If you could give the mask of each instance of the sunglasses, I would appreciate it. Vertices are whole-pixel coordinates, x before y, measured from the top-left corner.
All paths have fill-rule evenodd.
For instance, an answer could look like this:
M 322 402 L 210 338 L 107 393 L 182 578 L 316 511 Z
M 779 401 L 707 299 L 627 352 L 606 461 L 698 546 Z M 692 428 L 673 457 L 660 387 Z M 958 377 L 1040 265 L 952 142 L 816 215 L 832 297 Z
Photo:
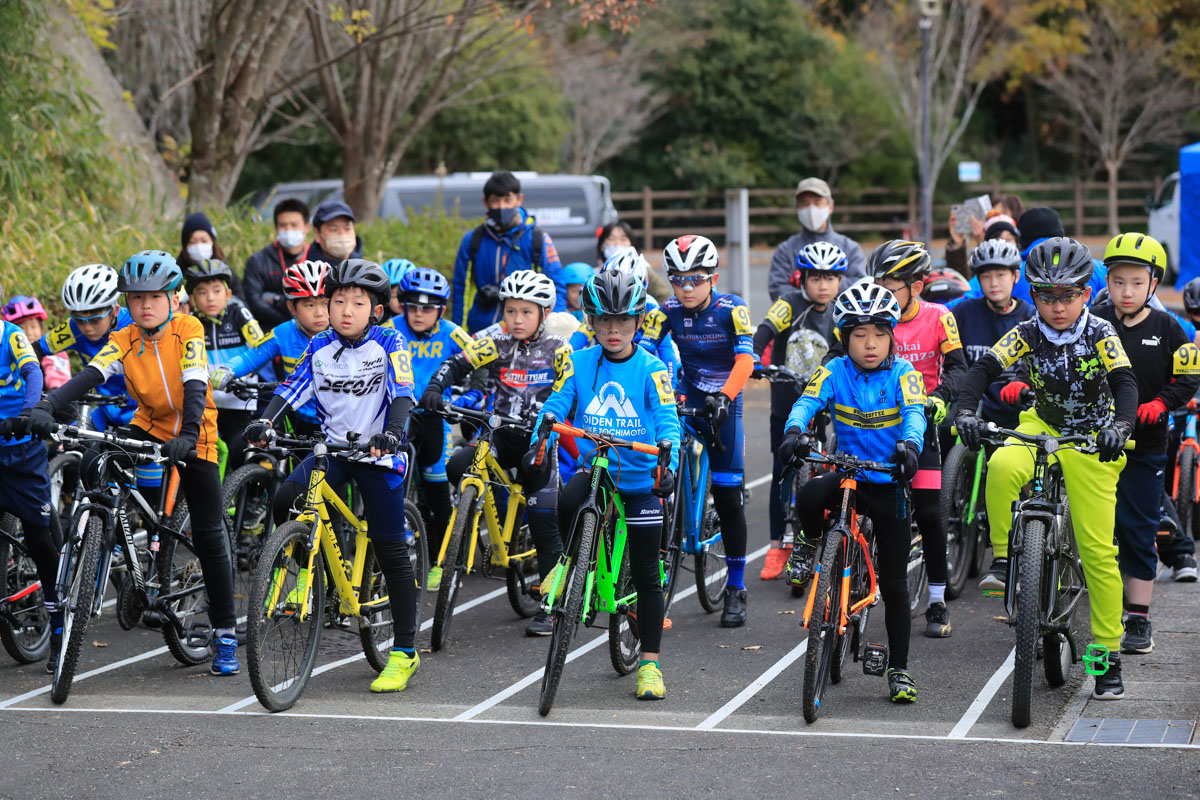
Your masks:
M 441 305 L 431 304 L 421 304 L 410 302 L 406 302 L 405 305 L 406 309 L 421 312 L 431 313 L 440 311 L 445 307 Z
M 76 314 L 71 314 L 71 319 L 78 324 L 89 324 L 97 322 L 107 318 L 111 315 L 111 310 L 105 310 L 92 315 L 83 316 Z
M 1033 293 L 1034 298 L 1039 302 L 1048 306 L 1052 306 L 1058 303 L 1065 305 L 1069 305 L 1085 295 L 1087 290 L 1080 290 L 1067 292 L 1060 294 L 1047 291 L 1035 291 Z
M 672 286 L 681 288 L 696 287 L 703 285 L 711 281 L 711 276 L 707 275 L 680 276 L 676 275 L 667 278 Z

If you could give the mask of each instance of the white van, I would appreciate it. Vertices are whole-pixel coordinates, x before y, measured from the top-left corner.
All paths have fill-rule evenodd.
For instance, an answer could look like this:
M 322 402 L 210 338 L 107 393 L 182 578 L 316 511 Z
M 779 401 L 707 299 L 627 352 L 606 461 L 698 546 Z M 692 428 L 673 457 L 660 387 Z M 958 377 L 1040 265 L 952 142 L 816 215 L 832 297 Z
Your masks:
M 1157 196 L 1149 195 L 1146 201 L 1146 207 L 1149 218 L 1148 234 L 1162 244 L 1166 250 L 1168 258 L 1166 283 L 1173 283 L 1178 272 L 1180 253 L 1180 172 L 1175 172 L 1164 179 Z

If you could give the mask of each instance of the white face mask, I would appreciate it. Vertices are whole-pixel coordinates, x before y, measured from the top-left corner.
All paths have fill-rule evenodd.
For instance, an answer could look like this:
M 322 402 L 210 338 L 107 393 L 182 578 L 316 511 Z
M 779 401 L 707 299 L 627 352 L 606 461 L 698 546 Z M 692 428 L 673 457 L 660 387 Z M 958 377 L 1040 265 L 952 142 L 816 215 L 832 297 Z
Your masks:
M 622 252 L 626 250 L 633 249 L 631 245 L 623 245 L 605 244 L 602 249 L 603 255 L 606 262 Z
M 197 263 L 207 259 L 211 259 L 213 255 L 213 243 L 200 243 L 198 244 L 191 244 L 187 246 L 186 250 L 190 258 Z
M 305 238 L 304 230 L 298 229 L 290 229 L 288 230 L 281 230 L 277 231 L 277 240 L 282 247 L 289 249 L 299 248 L 304 242 Z
M 338 260 L 342 260 L 348 258 L 354 249 L 356 242 L 356 236 L 353 234 L 341 234 L 324 237 L 324 248 L 327 254 L 333 258 Z
M 797 210 L 797 218 L 804 228 L 810 231 L 817 232 L 824 226 L 830 215 L 830 210 L 828 206 L 822 207 L 813 204 Z

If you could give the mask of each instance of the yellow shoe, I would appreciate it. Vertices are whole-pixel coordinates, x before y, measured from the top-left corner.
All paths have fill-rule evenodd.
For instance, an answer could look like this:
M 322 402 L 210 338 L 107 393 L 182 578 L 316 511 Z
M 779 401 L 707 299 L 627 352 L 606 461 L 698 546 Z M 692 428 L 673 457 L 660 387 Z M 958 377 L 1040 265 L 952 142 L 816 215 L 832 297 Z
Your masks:
M 661 670 L 652 663 L 647 662 L 640 666 L 637 673 L 637 679 L 636 698 L 644 700 L 656 700 L 663 699 L 665 695 L 665 688 Z
M 388 662 L 382 672 L 370 685 L 370 691 L 375 693 L 396 692 L 403 691 L 406 687 L 409 680 L 419 667 L 420 661 L 419 656 L 415 653 L 411 656 L 393 649 L 390 653 Z
M 548 598 L 559 579 L 560 567 L 560 562 L 556 562 L 544 579 L 540 583 L 538 590 L 543 599 Z M 561 596 L 562 588 L 560 585 L 555 593 L 556 599 Z

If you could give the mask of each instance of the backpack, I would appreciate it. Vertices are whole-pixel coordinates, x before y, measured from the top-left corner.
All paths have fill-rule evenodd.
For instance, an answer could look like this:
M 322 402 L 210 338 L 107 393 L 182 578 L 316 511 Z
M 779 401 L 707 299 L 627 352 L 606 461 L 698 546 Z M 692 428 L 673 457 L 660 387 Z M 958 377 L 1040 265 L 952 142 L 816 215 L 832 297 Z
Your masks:
M 532 229 L 531 256 L 531 268 L 536 271 L 541 272 L 541 262 L 544 243 L 544 234 L 536 224 Z M 481 224 L 473 230 L 468 246 L 469 263 L 474 266 L 476 257 L 481 246 L 486 226 Z

